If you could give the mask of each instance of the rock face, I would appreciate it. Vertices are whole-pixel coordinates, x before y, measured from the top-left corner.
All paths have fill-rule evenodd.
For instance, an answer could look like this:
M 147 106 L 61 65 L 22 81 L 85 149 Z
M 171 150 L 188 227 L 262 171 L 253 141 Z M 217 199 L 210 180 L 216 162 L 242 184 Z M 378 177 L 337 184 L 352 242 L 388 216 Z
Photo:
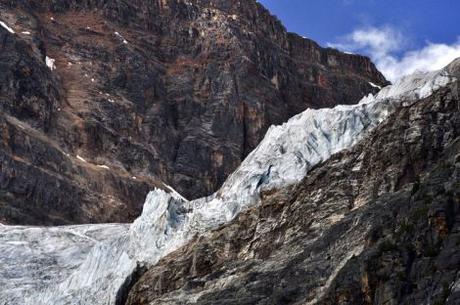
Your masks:
M 0 19 L 12 29 L 14 33 L 0 26 L 0 131 L 0 222 L 14 224 L 53 224 L 95 222 L 122 222 L 134 219 L 139 214 L 145 194 L 155 186 L 163 187 L 159 180 L 171 185 L 189 199 L 213 193 L 259 142 L 270 125 L 280 123 L 309 107 L 316 108 L 357 102 L 361 97 L 378 89 L 369 84 L 385 85 L 386 81 L 367 58 L 322 48 L 312 41 L 287 32 L 280 22 L 254 1 L 159 0 L 144 1 L 0 0 Z
M 316 166 L 333 155 L 357 144 L 401 107 L 419 102 L 457 80 L 459 75 L 453 63 L 443 70 L 426 73 L 418 73 L 405 77 L 392 86 L 385 87 L 376 95 L 369 95 L 354 105 L 339 105 L 333 108 L 321 109 L 308 109 L 278 126 L 272 126 L 258 146 L 229 177 L 220 189 L 211 196 L 190 201 L 171 189 L 167 192 L 158 188 L 149 193 L 144 205 L 142 215 L 130 225 L 98 225 L 62 226 L 58 227 L 0 226 L 0 265 L 4 267 L 0 271 L 0 304 L 49 305 L 89 304 L 94 305 L 107 305 L 124 304 L 131 287 L 148 267 L 157 264 L 162 258 L 186 245 L 198 236 L 231 222 L 242 212 L 261 204 L 261 194 L 273 193 L 272 189 L 278 189 L 301 182 Z M 93 232 L 99 235 L 95 240 Z M 319 226 L 319 235 L 323 232 Z
M 460 227 L 460 82 L 456 81 L 420 102 L 403 106 L 366 138 L 352 149 L 335 155 L 326 162 L 315 167 L 300 184 L 263 193 L 261 205 L 242 213 L 231 223 L 197 238 L 186 246 L 164 258 L 140 277 L 129 293 L 126 305 L 163 304 L 377 304 L 460 304 L 460 253 L 459 249 Z

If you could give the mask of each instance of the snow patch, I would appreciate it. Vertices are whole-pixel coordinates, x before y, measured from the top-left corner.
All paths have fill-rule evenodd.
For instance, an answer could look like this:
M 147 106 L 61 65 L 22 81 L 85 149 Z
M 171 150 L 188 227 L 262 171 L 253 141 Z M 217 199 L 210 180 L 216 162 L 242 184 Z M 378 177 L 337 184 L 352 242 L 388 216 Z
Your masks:
M 81 161 L 85 163 L 87 163 L 87 161 L 83 158 L 81 156 L 77 155 L 76 158 Z
M 163 183 L 164 187 L 171 192 L 172 196 L 178 200 L 181 200 L 185 202 L 188 202 L 188 200 L 177 192 L 177 191 L 170 186 Z
M 124 44 L 128 44 L 128 41 L 118 32 L 114 32 L 114 34 L 120 38 Z
M 55 70 L 56 68 L 55 63 L 55 59 L 51 58 L 47 56 L 46 56 L 45 60 L 46 64 L 51 71 Z
M 14 30 L 7 25 L 2 21 L 0 21 L 0 25 L 4 28 L 9 32 L 12 34 L 15 34 Z

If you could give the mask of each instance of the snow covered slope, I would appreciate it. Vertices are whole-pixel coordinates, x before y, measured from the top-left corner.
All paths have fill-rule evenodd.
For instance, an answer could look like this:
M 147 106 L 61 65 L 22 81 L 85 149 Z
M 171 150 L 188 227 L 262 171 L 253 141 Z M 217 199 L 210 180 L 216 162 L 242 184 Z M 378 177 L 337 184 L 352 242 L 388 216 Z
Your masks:
M 308 110 L 294 117 L 284 124 L 270 129 L 261 143 L 229 178 L 219 191 L 209 197 L 188 202 L 175 192 L 169 193 L 159 190 L 150 193 L 145 204 L 143 214 L 127 229 L 122 225 L 98 226 L 98 241 L 89 243 L 87 239 L 75 239 L 65 233 L 71 229 L 65 227 L 52 229 L 0 227 L 0 261 L 7 261 L 9 273 L 0 270 L 0 283 L 9 282 L 8 289 L 0 291 L 0 304 L 10 304 L 13 299 L 19 304 L 51 304 L 55 305 L 74 304 L 115 304 L 120 288 L 139 264 L 154 264 L 162 257 L 183 245 L 197 234 L 219 226 L 231 220 L 242 210 L 258 203 L 260 190 L 279 187 L 300 181 L 312 166 L 327 159 L 333 154 L 352 146 L 385 119 L 401 103 L 411 103 L 430 94 L 453 80 L 446 70 L 436 72 L 412 75 L 401 80 L 398 84 L 384 88 L 377 95 L 364 98 L 359 104 L 351 106 L 338 106 L 332 109 Z M 58 243 L 64 253 L 68 249 L 77 249 L 73 255 L 65 255 L 54 247 Z M 52 239 L 39 239 L 41 235 L 45 236 L 50 230 L 55 230 Z M 37 261 L 33 272 L 29 272 L 28 266 Z M 32 251 L 36 246 L 43 250 L 37 254 Z M 30 251 L 30 255 L 20 256 L 21 251 Z M 44 260 L 48 253 L 56 259 Z M 15 243 L 7 243 L 12 237 Z M 14 230 L 23 230 L 15 235 Z M 32 244 L 25 245 L 30 239 Z M 82 244 L 80 253 L 77 248 Z M 88 226 L 88 231 L 95 227 Z

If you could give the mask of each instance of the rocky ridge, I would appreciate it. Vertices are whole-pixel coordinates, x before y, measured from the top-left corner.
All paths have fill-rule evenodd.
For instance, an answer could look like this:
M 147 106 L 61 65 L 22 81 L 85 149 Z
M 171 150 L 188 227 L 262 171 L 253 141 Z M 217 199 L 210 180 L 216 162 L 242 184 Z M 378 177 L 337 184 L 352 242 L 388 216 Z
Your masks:
M 126 304 L 132 305 L 161 304 L 374 304 L 459 304 L 460 260 L 459 243 L 460 223 L 460 119 L 459 82 L 457 81 L 414 104 L 409 103 L 401 107 L 373 132 L 351 150 L 341 152 L 311 170 L 302 182 L 290 187 L 262 192 L 261 205 L 243 212 L 230 223 L 196 238 L 185 246 L 164 258 L 139 278 L 129 293 Z M 450 67 L 459 75 L 460 66 L 458 61 Z
M 265 139 L 258 147 L 229 178 L 220 191 L 209 197 L 189 202 L 172 189 L 170 194 L 160 190 L 152 191 L 145 202 L 143 214 L 128 229 L 123 225 L 106 228 L 109 232 L 103 240 L 92 243 L 92 249 L 86 239 L 95 240 L 90 236 L 95 227 L 77 229 L 75 238 L 70 238 L 68 229 L 41 228 L 32 230 L 27 227 L 0 227 L 0 232 L 14 242 L 0 244 L 0 253 L 6 253 L 6 272 L 0 273 L 0 280 L 4 282 L 5 291 L 0 291 L 0 302 L 13 300 L 17 303 L 66 305 L 78 302 L 82 304 L 123 304 L 128 291 L 146 267 L 154 265 L 159 260 L 199 236 L 230 221 L 250 207 L 260 206 L 260 195 L 269 192 L 275 186 L 279 187 L 302 178 L 319 162 L 318 151 L 326 160 L 333 154 L 350 147 L 397 109 L 411 105 L 454 82 L 458 74 L 455 63 L 440 71 L 407 77 L 397 84 L 383 89 L 378 95 L 364 98 L 358 105 L 338 106 L 333 109 L 308 110 L 283 125 L 270 129 Z M 290 160 L 290 154 L 297 152 L 309 157 L 308 170 L 300 163 L 292 167 L 290 180 L 283 169 L 283 163 L 270 165 L 272 157 L 281 153 L 280 159 Z M 72 249 L 77 248 L 81 238 L 85 239 L 81 254 L 68 256 L 68 252 L 62 253 L 54 251 L 57 246 Z M 280 151 L 280 145 L 292 137 L 308 145 L 288 145 Z M 21 255 L 19 263 L 15 258 L 15 252 L 31 254 L 25 257 Z M 32 263 L 35 265 L 33 274 L 27 266 Z M 53 240 L 43 239 L 43 235 L 52 236 Z M 61 277 L 49 276 L 50 270 Z M 330 121 L 319 120 L 327 115 Z M 50 241 L 54 246 L 45 246 Z M 60 265 L 63 256 L 65 265 Z M 105 230 L 103 226 L 96 230 Z M 41 247 L 33 246 L 37 242 Z M 317 135 L 320 130 L 323 136 Z
M 367 94 L 379 90 L 369 83 L 382 86 L 387 83 L 368 58 L 322 48 L 312 41 L 287 32 L 277 19 L 255 1 L 158 0 L 136 1 L 0 0 L 0 19 L 8 28 L 0 26 L 0 126 L 2 138 L 0 142 L 0 222 L 7 224 L 54 224 L 98 222 L 127 222 L 139 215 L 145 194 L 155 187 L 165 188 L 163 182 L 172 186 L 189 199 L 211 194 L 257 145 L 270 125 L 280 123 L 309 107 L 315 108 L 354 103 Z

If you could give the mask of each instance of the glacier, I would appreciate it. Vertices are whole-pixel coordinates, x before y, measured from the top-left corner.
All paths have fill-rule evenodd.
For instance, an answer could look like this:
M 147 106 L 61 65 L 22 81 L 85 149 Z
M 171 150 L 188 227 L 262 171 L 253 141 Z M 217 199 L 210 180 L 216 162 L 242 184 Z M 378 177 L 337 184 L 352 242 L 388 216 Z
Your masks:
M 260 191 L 281 187 L 298 182 L 305 177 L 313 166 L 328 159 L 331 155 L 353 146 L 383 121 L 398 107 L 411 104 L 430 95 L 434 91 L 452 82 L 456 78 L 446 69 L 428 73 L 418 73 L 403 78 L 395 84 L 384 88 L 377 94 L 365 97 L 356 105 L 341 105 L 329 109 L 307 110 L 295 116 L 283 125 L 270 127 L 262 141 L 254 151 L 248 155 L 237 170 L 228 178 L 219 191 L 209 197 L 188 201 L 170 187 L 165 185 L 167 191 L 156 189 L 147 196 L 142 215 L 130 225 L 117 224 L 46 228 L 0 226 L 0 284 L 4 285 L 0 293 L 0 304 L 80 305 L 109 305 L 116 304 L 120 288 L 138 266 L 154 265 L 161 258 L 182 246 L 196 236 L 231 221 L 241 211 L 258 204 Z

